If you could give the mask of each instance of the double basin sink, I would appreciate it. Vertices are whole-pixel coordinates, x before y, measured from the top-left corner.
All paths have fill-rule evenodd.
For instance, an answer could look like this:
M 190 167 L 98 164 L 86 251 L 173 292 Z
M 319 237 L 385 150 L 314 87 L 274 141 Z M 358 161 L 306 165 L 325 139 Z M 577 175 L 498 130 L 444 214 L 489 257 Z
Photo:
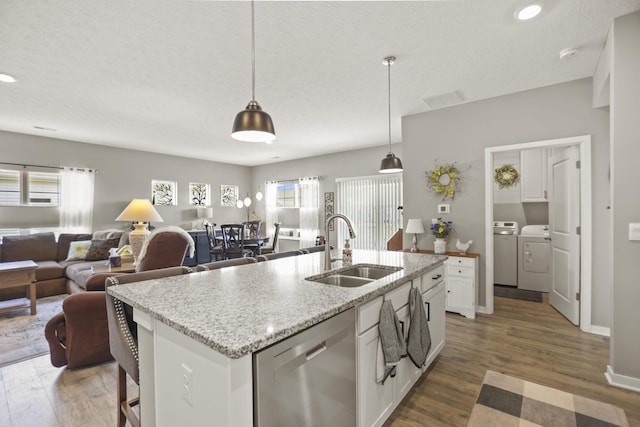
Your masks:
M 392 274 L 402 269 L 401 267 L 386 266 L 380 265 L 359 264 L 352 266 L 310 277 L 305 279 L 315 282 L 344 287 L 359 287 Z

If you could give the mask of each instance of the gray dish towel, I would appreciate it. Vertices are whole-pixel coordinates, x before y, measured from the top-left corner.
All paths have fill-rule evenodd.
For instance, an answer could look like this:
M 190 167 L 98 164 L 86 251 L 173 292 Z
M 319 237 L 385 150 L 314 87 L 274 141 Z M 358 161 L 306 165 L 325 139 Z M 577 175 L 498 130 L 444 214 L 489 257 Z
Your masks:
M 383 385 L 388 376 L 395 376 L 395 368 L 402 357 L 406 357 L 407 352 L 402 329 L 399 321 L 397 317 L 391 301 L 388 300 L 383 302 L 380 312 L 379 327 L 380 340 L 382 345 L 382 349 L 385 361 L 385 372 L 382 381 Z
M 429 328 L 425 314 L 423 301 L 420 292 L 417 288 L 412 288 L 409 297 L 410 322 L 407 341 L 407 352 L 410 358 L 417 367 L 421 368 L 425 363 L 427 355 L 431 347 L 431 340 Z

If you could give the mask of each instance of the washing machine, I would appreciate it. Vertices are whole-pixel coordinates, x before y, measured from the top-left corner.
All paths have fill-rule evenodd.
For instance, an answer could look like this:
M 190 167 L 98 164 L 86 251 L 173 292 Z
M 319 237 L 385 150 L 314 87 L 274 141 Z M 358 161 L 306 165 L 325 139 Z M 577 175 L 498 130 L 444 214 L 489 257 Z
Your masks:
M 521 231 L 518 237 L 518 288 L 521 289 L 549 292 L 551 284 L 551 263 L 552 259 L 551 242 L 548 225 L 528 225 L 522 227 Z
M 518 286 L 518 246 L 517 242 L 518 232 L 518 223 L 514 221 L 493 221 L 494 247 L 494 284 L 513 286 Z

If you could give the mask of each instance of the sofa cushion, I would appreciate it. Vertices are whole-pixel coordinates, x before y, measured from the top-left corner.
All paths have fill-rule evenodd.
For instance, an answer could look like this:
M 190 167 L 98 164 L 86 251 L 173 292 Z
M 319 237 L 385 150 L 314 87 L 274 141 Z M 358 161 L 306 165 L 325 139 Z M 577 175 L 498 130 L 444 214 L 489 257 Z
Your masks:
M 112 248 L 117 248 L 121 237 L 113 237 L 115 238 L 103 239 L 94 239 L 91 241 L 91 245 L 85 257 L 85 261 L 90 261 L 105 260 L 109 258 L 109 250 Z
M 65 261 L 73 261 L 84 260 L 91 246 L 91 240 L 86 240 L 82 241 L 76 241 L 70 242 L 69 246 L 69 250 Z
M 63 261 L 67 258 L 69 250 L 70 243 L 74 241 L 82 241 L 91 240 L 92 236 L 91 234 L 63 233 L 59 235 L 57 243 L 57 261 Z
M 76 283 L 78 287 L 86 290 L 85 284 L 89 277 L 93 275 L 92 266 L 105 266 L 105 261 L 101 260 L 101 261 L 70 263 L 66 267 L 65 273 L 66 277 Z
M 35 271 L 35 275 L 36 281 L 40 281 L 54 279 L 64 277 L 64 267 L 59 264 L 55 261 L 38 261 L 37 263 L 38 267 Z
M 115 229 L 108 229 L 104 230 L 99 230 L 94 232 L 92 238 L 93 239 L 99 239 L 120 238 L 123 232 L 123 230 Z
M 12 261 L 29 260 L 38 261 L 55 260 L 57 253 L 57 245 L 55 239 L 54 233 L 49 232 L 47 233 L 41 233 L 26 235 L 4 236 L 3 240 L 2 261 L 7 262 Z

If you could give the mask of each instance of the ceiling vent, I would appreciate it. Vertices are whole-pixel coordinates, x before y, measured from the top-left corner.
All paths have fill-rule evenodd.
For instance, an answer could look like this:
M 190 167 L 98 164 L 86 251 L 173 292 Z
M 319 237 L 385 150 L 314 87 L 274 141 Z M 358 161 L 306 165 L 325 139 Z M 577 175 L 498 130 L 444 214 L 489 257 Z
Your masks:
M 452 92 L 430 97 L 426 98 L 423 98 L 423 102 L 425 102 L 431 109 L 435 109 L 442 108 L 462 103 L 466 100 L 463 95 L 460 91 L 457 90 Z

